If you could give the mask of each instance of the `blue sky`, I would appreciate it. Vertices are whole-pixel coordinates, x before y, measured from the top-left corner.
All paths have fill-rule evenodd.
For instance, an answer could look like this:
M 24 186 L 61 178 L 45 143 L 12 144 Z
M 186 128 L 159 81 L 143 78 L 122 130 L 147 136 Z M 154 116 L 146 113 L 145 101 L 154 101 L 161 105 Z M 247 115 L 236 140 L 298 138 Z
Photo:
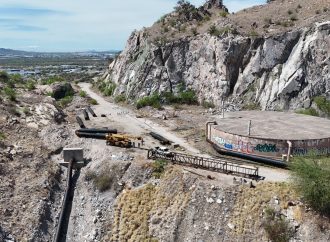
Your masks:
M 177 0 L 107 0 L 14 0 L 0 0 L 0 48 L 8 48 L 35 51 L 74 51 L 97 50 L 119 50 L 124 48 L 127 38 L 134 29 L 140 29 L 144 26 L 149 26 L 163 15 L 173 10 Z M 266 0 L 224 0 L 224 4 L 228 7 L 230 12 L 234 12 L 247 7 L 259 4 L 263 4 Z M 205 2 L 205 0 L 190 0 L 194 5 L 199 6 Z

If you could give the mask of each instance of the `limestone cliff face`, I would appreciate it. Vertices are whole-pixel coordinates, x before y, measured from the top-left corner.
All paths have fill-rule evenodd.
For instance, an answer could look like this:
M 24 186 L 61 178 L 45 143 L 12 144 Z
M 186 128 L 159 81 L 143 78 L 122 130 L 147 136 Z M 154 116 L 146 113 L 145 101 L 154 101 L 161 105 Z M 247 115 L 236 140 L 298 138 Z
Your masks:
M 264 109 L 292 109 L 311 106 L 312 97 L 325 94 L 330 97 L 330 22 L 317 23 L 310 27 L 267 38 L 252 38 L 236 35 L 217 37 L 206 34 L 182 39 L 159 46 L 150 42 L 145 31 L 134 32 L 129 38 L 126 48 L 110 66 L 106 80 L 117 84 L 115 95 L 124 94 L 130 99 L 136 99 L 154 93 L 159 93 L 168 91 L 176 93 L 182 85 L 195 90 L 200 101 L 204 100 L 220 105 L 222 99 L 230 100 L 239 104 L 251 102 L 257 102 Z

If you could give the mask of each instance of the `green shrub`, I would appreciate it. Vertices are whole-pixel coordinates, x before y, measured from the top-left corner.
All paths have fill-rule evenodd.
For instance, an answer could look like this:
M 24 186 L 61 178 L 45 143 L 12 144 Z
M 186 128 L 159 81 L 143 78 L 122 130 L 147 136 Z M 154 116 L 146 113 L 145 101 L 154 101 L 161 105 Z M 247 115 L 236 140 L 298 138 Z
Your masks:
M 153 172 L 153 176 L 157 178 L 160 178 L 163 173 L 165 170 L 165 168 L 168 163 L 166 160 L 162 160 L 162 159 L 160 160 L 155 160 L 152 164 Z
M 4 133 L 0 131 L 0 141 L 1 141 L 6 139 L 6 135 Z
M 279 215 L 275 213 L 274 209 L 268 207 L 265 211 L 265 221 L 263 224 L 263 226 L 267 234 L 269 239 L 273 242 L 289 242 L 290 240 L 294 235 L 294 229 L 289 226 L 289 222 Z
M 205 108 L 215 108 L 215 105 L 211 102 L 205 101 L 205 99 L 202 103 L 202 106 Z
M 326 97 L 322 96 L 318 96 L 314 98 L 314 102 L 315 102 L 318 108 L 319 109 L 327 115 L 330 115 L 330 101 L 327 100 Z
M 92 105 L 98 105 L 98 102 L 94 99 L 89 99 L 89 101 L 88 102 Z
M 288 10 L 288 14 L 290 15 L 294 13 L 293 12 L 292 10 Z
M 191 105 L 194 104 L 198 104 L 197 96 L 196 95 L 195 91 L 194 91 L 190 89 L 186 91 L 184 91 L 179 93 L 180 102 L 179 103 L 183 104 L 187 104 Z
M 320 14 L 322 12 L 320 10 L 316 10 L 315 12 L 316 14 Z
M 27 116 L 30 116 L 31 114 L 30 109 L 28 107 L 24 107 L 23 109 L 23 113 Z
M 64 108 L 70 104 L 72 102 L 73 98 L 73 96 L 67 96 L 63 98 L 58 101 L 59 106 L 63 108 Z
M 116 104 L 117 103 L 126 102 L 126 96 L 123 94 L 115 96 L 114 100 Z
M 96 188 L 101 192 L 103 192 L 111 188 L 111 184 L 112 184 L 113 177 L 105 172 L 95 177 L 93 181 Z
M 242 108 L 244 110 L 261 110 L 260 104 L 255 102 L 250 102 L 245 104 L 244 104 Z
M 35 86 L 35 82 L 30 80 L 30 82 L 29 80 L 26 84 L 26 89 L 30 91 L 34 90 L 36 87 Z
M 292 163 L 290 167 L 292 171 L 294 186 L 298 193 L 302 195 L 303 199 L 316 211 L 317 211 L 323 215 L 330 216 L 330 158 L 321 158 L 311 157 L 309 158 L 295 158 Z
M 5 87 L 4 90 L 5 95 L 9 98 L 10 101 L 16 101 L 16 92 L 13 88 L 7 87 Z
M 152 94 L 154 95 L 144 97 L 138 100 L 136 104 L 136 108 L 139 109 L 147 106 L 151 106 L 155 108 L 161 108 L 161 98 L 159 94 Z
M 10 81 L 14 83 L 21 83 L 23 80 L 22 76 L 19 74 L 11 74 L 10 76 L 9 74 Z
M 8 73 L 4 71 L 0 71 L 0 82 L 7 83 L 9 81 L 9 77 Z
M 220 10 L 219 16 L 223 17 L 227 17 L 228 14 L 229 13 L 223 10 L 221 12 Z
M 79 93 L 79 96 L 85 98 L 87 95 L 85 91 L 81 90 Z
M 208 30 L 208 33 L 213 36 L 219 36 L 221 33 L 219 29 L 214 25 L 211 25 Z
M 50 92 L 46 92 L 46 96 L 54 97 L 52 96 L 54 95 L 53 92 L 49 91 Z
M 57 82 L 63 82 L 66 80 L 62 77 L 58 76 L 52 76 L 54 77 L 50 77 L 46 79 L 42 79 L 41 82 L 42 85 L 50 85 Z
M 98 89 L 102 92 L 103 95 L 108 96 L 112 96 L 116 88 L 116 84 L 111 82 L 108 84 L 104 82 L 102 82 L 98 85 Z
M 306 109 L 302 109 L 295 111 L 296 113 L 301 114 L 313 116 L 319 116 L 319 114 L 316 109 L 312 108 L 308 108 Z

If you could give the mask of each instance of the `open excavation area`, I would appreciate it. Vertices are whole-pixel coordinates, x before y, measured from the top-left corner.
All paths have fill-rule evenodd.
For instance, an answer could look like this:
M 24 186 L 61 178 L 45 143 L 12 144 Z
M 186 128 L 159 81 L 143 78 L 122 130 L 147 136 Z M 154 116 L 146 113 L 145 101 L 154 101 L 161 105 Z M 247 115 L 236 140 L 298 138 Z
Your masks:
M 330 2 L 323 0 L 273 0 L 261 5 L 231 13 L 221 0 L 209 0 L 196 7 L 189 2 L 179 0 L 173 10 L 148 27 L 133 31 L 122 51 L 94 51 L 69 53 L 20 51 L 0 48 L 0 242 L 93 242 L 102 241 L 125 242 L 216 242 L 222 241 L 323 242 L 330 241 L 330 88 Z M 70 21 L 76 17 L 65 12 L 42 9 L 31 11 L 26 15 L 36 14 L 42 19 L 42 10 Z M 46 28 L 30 27 L 28 31 L 47 32 Z M 96 16 L 84 15 L 95 10 L 91 8 L 82 15 L 88 21 Z M 83 9 L 85 2 L 76 11 Z

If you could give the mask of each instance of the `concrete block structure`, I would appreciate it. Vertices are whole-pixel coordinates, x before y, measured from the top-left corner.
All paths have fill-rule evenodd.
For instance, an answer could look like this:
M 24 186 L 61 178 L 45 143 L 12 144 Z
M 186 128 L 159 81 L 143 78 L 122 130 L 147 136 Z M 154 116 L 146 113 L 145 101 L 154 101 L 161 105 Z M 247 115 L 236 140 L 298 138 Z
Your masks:
M 255 157 L 259 157 L 284 161 L 289 161 L 290 157 L 314 155 L 330 155 L 330 120 L 327 119 L 292 113 L 267 111 L 242 111 L 238 112 L 226 113 L 225 118 L 220 118 L 212 122 L 208 122 L 206 126 L 206 136 L 209 142 L 217 146 L 222 151 L 228 151 L 235 152 Z

